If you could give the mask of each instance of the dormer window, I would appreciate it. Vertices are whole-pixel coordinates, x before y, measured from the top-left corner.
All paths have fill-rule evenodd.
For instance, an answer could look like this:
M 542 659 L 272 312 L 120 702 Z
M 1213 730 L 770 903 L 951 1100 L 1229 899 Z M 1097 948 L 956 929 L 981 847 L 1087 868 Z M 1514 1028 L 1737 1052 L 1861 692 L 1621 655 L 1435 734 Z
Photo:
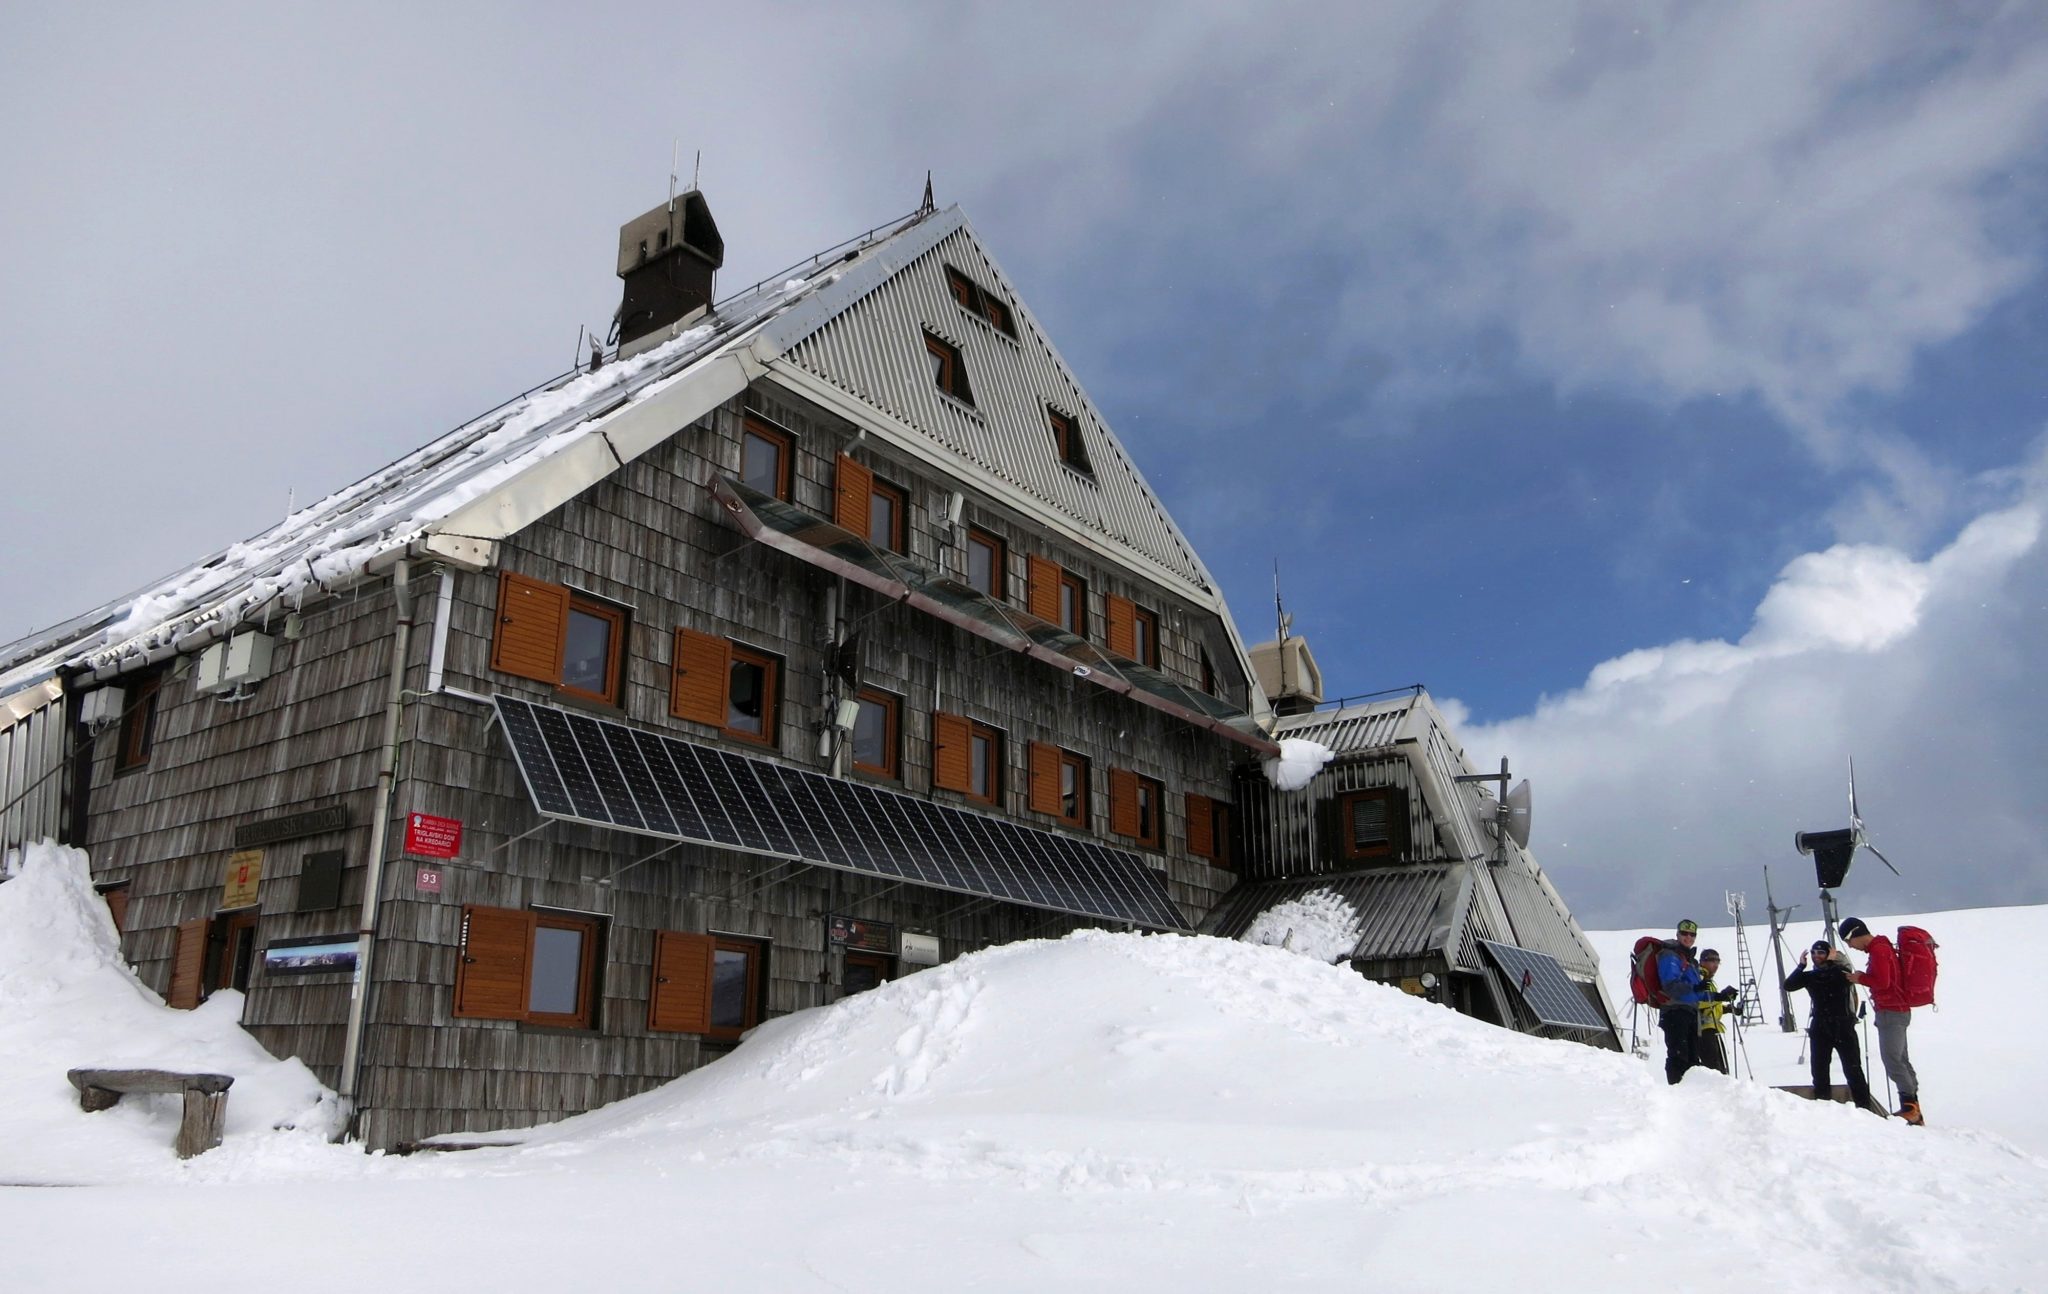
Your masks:
M 924 337 L 930 367 L 936 386 L 945 393 L 971 406 L 974 402 L 960 353 L 955 346 L 927 332 Z
M 1048 405 L 1047 411 L 1048 423 L 1057 455 L 1064 464 L 1079 472 L 1093 474 L 1084 442 L 1074 418 Z
M 945 266 L 945 272 L 949 291 L 961 307 L 976 315 L 1007 336 L 1015 338 L 1016 334 L 1010 310 L 997 295 L 986 289 L 952 266 Z

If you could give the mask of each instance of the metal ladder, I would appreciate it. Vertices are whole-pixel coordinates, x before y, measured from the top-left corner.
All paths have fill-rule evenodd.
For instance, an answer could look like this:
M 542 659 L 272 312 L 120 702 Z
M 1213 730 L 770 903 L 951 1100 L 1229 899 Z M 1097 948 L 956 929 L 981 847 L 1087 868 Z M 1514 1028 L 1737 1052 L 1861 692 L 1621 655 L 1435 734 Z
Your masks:
M 1743 916 L 1746 904 L 1745 895 L 1740 892 L 1724 892 L 1727 910 L 1733 919 L 1736 938 L 1736 955 L 1739 992 L 1737 1014 L 1744 1025 L 1762 1024 L 1764 1017 L 1754 964 L 1747 939 Z

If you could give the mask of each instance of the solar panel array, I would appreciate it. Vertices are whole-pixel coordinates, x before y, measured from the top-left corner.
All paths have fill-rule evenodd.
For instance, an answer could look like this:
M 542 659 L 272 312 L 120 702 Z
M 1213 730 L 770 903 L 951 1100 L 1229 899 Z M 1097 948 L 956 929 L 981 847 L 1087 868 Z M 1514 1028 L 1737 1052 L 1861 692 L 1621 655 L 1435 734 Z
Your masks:
M 1515 987 L 1541 1025 L 1607 1031 L 1609 1024 L 1552 956 L 1500 942 L 1481 940 L 1480 945 Z
M 1161 877 L 1134 854 L 860 783 L 719 750 L 587 715 L 499 694 L 493 700 L 535 807 L 549 817 L 775 856 L 1053 911 L 1165 929 L 1184 928 Z

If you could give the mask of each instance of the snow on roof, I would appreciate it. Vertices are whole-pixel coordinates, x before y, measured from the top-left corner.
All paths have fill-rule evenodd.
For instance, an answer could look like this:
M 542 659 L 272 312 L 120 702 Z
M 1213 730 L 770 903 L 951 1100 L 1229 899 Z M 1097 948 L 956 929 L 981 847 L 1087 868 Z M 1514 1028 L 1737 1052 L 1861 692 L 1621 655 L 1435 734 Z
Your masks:
M 918 215 L 866 235 L 836 260 L 820 257 L 723 301 L 696 326 L 655 348 L 592 372 L 571 372 L 530 390 L 330 496 L 285 518 L 274 527 L 64 624 L 0 648 L 0 698 L 45 678 L 65 665 L 114 671 L 131 659 L 156 659 L 206 631 L 230 627 L 357 580 L 382 560 L 392 560 L 464 507 L 478 503 L 590 438 L 626 410 L 745 345 L 771 320 L 849 277 L 883 247 L 930 218 Z M 826 319 L 865 290 L 850 284 L 811 316 Z

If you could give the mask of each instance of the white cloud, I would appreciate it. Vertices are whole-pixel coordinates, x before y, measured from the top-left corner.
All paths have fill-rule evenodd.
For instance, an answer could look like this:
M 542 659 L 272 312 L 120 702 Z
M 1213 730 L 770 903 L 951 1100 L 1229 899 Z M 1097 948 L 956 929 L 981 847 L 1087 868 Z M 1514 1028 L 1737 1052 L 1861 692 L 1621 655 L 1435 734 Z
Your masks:
M 1654 924 L 1675 907 L 1718 912 L 1720 889 L 1759 889 L 1761 864 L 1771 864 L 1782 897 L 1811 887 L 1809 865 L 1789 847 L 1794 830 L 1846 826 L 1845 759 L 1856 758 L 1864 810 L 1878 844 L 1907 874 L 1897 882 L 1867 857 L 1851 876 L 1852 906 L 1943 906 L 2048 898 L 2048 842 L 2039 813 L 2038 780 L 2048 758 L 2048 696 L 2034 659 L 2034 645 L 2048 640 L 2048 495 L 2038 459 L 2020 496 L 1976 519 L 1926 560 L 1869 545 L 1844 545 L 1793 559 L 1759 603 L 1750 629 L 1737 641 L 1685 641 L 1628 652 L 1593 669 L 1580 689 L 1543 700 L 1529 716 L 1464 730 L 1467 748 L 1481 767 L 1507 754 L 1539 787 L 1537 850 L 1582 918 Z

